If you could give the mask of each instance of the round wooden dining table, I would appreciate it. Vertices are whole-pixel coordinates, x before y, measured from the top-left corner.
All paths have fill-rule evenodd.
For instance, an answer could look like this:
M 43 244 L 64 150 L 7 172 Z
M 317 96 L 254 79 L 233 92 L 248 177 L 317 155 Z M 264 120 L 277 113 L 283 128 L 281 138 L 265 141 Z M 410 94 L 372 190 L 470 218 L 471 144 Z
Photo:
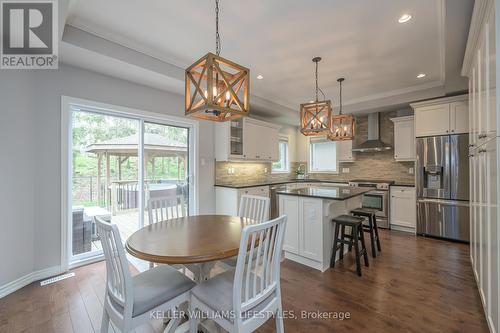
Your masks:
M 209 278 L 210 271 L 213 267 L 216 261 L 232 257 L 238 254 L 242 230 L 244 226 L 257 223 L 253 220 L 236 216 L 218 215 L 197 215 L 178 218 L 163 221 L 146 226 L 132 234 L 125 243 L 126 250 L 134 257 L 151 262 L 165 264 L 182 264 L 194 273 L 194 280 L 200 282 Z

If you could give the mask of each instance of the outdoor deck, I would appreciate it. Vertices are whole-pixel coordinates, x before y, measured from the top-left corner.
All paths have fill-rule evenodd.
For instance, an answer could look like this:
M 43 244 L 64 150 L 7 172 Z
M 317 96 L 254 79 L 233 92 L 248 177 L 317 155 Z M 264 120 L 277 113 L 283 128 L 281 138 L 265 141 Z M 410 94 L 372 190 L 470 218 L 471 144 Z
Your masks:
M 122 211 L 113 216 L 112 217 L 111 221 L 118 226 L 123 243 L 136 231 L 140 228 L 138 227 L 139 221 L 139 211 L 134 209 L 135 210 Z M 100 240 L 92 240 L 92 251 L 101 250 L 102 248 Z M 144 222 L 146 226 L 148 222 L 148 212 L 146 211 L 144 215 Z

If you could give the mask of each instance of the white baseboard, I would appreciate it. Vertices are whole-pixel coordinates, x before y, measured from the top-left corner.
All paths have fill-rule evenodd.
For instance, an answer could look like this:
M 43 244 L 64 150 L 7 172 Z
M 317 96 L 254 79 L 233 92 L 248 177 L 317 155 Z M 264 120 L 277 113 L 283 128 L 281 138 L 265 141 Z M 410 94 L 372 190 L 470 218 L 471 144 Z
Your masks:
M 390 226 L 391 230 L 400 231 L 410 233 L 415 235 L 416 233 L 416 229 L 412 227 L 401 226 L 397 225 L 393 225 L 391 224 Z
M 44 279 L 57 275 L 61 273 L 61 269 L 60 266 L 54 266 L 45 269 L 33 272 L 19 278 L 0 287 L 0 299 L 22 288 L 31 283 L 39 280 Z

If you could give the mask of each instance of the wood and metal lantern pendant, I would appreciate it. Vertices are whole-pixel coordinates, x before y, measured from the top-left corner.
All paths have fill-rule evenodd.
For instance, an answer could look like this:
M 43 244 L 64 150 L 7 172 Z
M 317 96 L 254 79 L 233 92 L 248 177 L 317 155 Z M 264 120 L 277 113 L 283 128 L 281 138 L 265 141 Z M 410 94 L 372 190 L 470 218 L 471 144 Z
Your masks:
M 342 115 L 342 82 L 346 79 L 340 78 L 336 81 L 338 81 L 340 85 L 340 110 L 338 115 L 332 115 L 331 120 L 331 132 L 328 136 L 328 139 L 335 141 L 353 140 L 355 135 L 355 118 L 351 115 Z
M 215 0 L 216 22 L 216 55 L 210 52 L 186 69 L 185 74 L 185 115 L 197 118 L 221 122 L 235 119 L 249 115 L 249 69 L 235 63 L 220 56 L 221 45 L 219 33 L 219 0 Z
M 321 59 L 320 57 L 316 57 L 312 59 L 316 66 L 315 78 L 316 82 L 316 98 L 314 102 L 305 103 L 300 105 L 300 129 L 302 134 L 306 136 L 324 136 L 331 133 L 331 122 L 332 108 L 330 100 L 324 100 L 324 95 L 318 85 L 318 63 Z M 323 101 L 318 100 L 318 90 L 323 94 Z
M 207 54 L 185 70 L 185 115 L 197 118 L 206 119 L 216 121 L 228 121 L 249 115 L 249 69 L 221 57 L 212 53 Z

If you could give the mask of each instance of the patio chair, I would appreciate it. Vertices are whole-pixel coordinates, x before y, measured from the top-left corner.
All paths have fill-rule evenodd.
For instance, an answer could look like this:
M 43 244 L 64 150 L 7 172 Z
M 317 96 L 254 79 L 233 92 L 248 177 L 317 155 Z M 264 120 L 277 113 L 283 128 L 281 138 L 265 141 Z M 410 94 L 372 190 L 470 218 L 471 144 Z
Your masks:
M 242 333 L 253 332 L 261 326 L 274 314 L 276 324 L 276 331 L 280 333 L 284 332 L 283 323 L 280 284 L 280 254 L 282 249 L 287 216 L 282 216 L 274 220 L 244 227 L 240 243 L 236 269 L 224 272 L 194 287 L 191 292 L 190 313 L 200 311 L 212 319 L 226 331 Z M 199 318 L 204 316 L 197 315 L 190 318 L 190 333 L 196 333 L 199 325 Z M 256 270 L 260 270 L 262 274 L 256 274 Z
M 72 211 L 72 236 L 73 254 L 75 255 L 91 251 L 92 237 L 92 220 L 84 220 L 84 207 L 74 207 Z
M 159 311 L 171 311 L 189 301 L 190 291 L 196 284 L 184 275 L 167 265 L 162 265 L 132 277 L 130 273 L 128 263 L 117 226 L 106 222 L 98 217 L 96 221 L 99 234 L 101 241 L 106 262 L 107 277 L 101 328 L 101 333 L 108 333 L 110 320 L 124 333 L 129 333 L 135 328 L 150 320 L 150 314 Z M 164 332 L 170 332 L 174 330 L 179 322 L 178 318 L 170 321 L 168 329 Z

